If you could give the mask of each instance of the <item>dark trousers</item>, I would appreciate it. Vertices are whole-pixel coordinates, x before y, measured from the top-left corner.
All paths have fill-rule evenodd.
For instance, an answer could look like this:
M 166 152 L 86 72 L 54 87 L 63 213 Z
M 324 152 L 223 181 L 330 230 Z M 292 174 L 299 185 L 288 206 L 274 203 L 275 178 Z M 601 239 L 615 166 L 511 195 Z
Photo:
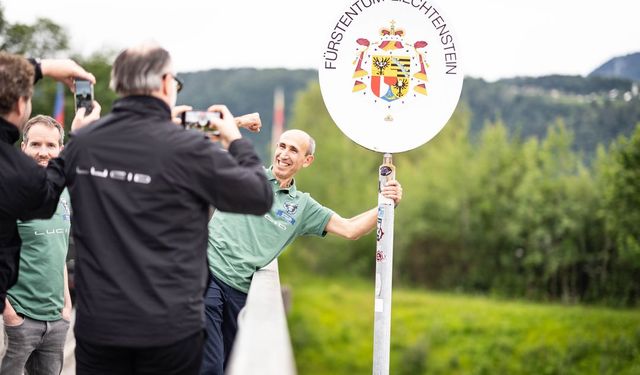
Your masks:
M 229 286 L 212 276 L 205 296 L 206 338 L 204 348 L 203 362 L 201 372 L 202 375 L 222 375 L 232 348 L 237 329 L 237 320 L 238 314 L 244 306 L 248 295 Z
M 201 331 L 184 339 L 166 346 L 143 348 L 120 347 L 97 345 L 85 342 L 81 340 L 76 340 L 76 347 L 75 351 L 77 375 L 89 374 L 96 375 L 134 375 L 151 374 L 156 375 L 160 374 L 167 375 L 195 375 L 199 374 L 202 358 L 202 350 L 205 332 Z

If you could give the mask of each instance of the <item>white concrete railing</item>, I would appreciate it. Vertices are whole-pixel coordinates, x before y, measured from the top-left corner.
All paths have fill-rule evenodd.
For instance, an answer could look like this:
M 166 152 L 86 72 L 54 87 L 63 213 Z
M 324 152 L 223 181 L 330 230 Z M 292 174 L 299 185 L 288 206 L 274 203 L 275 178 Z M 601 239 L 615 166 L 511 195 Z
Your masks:
M 296 375 L 295 362 L 291 345 L 279 278 L 277 259 L 254 274 L 246 305 L 238 317 L 238 331 L 226 373 L 228 375 Z

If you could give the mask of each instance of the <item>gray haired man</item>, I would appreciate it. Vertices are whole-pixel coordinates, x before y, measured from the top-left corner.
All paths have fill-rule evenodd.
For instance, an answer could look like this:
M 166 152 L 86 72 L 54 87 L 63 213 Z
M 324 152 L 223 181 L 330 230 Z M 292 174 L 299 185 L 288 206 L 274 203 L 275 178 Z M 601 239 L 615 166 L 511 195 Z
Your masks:
M 222 115 L 214 123 L 220 133 L 222 148 L 197 131 L 184 129 L 172 123 L 171 112 L 182 84 L 176 76 L 169 53 L 159 46 L 146 44 L 125 50 L 116 57 L 112 70 L 111 86 L 121 98 L 115 102 L 111 113 L 76 132 L 61 154 L 74 212 L 73 236 L 76 247 L 76 284 L 77 309 L 75 326 L 76 348 L 76 369 L 78 374 L 197 374 L 201 365 L 204 321 L 203 296 L 207 280 L 206 254 L 208 213 L 210 204 L 223 211 L 262 215 L 270 209 L 273 197 L 260 161 L 251 143 L 241 137 L 233 116 L 224 105 L 213 105 L 208 110 Z

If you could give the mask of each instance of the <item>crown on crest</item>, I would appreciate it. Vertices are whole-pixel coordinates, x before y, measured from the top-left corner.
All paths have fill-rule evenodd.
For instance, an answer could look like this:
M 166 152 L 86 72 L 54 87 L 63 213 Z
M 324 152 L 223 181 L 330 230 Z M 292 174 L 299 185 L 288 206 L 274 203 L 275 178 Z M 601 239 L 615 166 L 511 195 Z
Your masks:
M 403 37 L 405 33 L 403 29 L 394 27 L 396 22 L 393 19 L 390 23 L 390 28 L 386 28 L 386 27 L 381 28 L 379 34 L 383 37 L 389 37 L 396 36 Z

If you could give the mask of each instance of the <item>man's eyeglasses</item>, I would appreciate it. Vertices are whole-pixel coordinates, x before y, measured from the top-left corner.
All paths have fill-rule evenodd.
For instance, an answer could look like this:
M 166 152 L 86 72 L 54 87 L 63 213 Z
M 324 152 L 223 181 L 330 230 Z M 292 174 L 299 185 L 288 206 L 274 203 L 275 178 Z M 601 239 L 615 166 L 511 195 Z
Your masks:
M 164 80 L 167 75 L 171 75 L 171 76 L 176 83 L 176 90 L 178 93 L 183 89 L 184 85 L 184 83 L 177 77 L 173 74 L 169 73 L 165 73 L 167 74 L 163 75 L 163 78 Z

